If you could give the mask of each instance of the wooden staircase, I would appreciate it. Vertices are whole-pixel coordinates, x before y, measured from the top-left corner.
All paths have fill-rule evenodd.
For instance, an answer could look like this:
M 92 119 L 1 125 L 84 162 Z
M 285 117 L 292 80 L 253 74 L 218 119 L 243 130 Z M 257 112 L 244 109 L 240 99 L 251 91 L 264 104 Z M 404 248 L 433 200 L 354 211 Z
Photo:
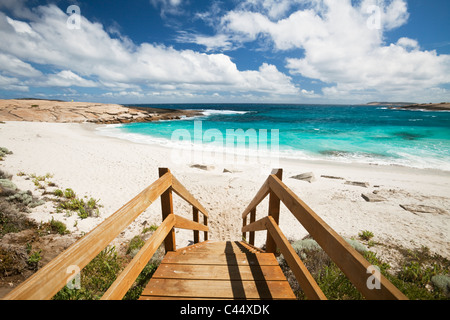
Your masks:
M 220 241 L 222 242 L 207 241 L 172 252 L 167 253 L 142 294 L 140 300 L 205 299 L 296 299 L 273 253 L 265 253 L 243 242 Z
M 101 300 L 119 300 L 123 298 L 159 247 L 164 244 L 166 255 L 140 297 L 141 300 L 154 299 L 296 299 L 273 253 L 280 251 L 304 293 L 308 299 L 326 300 L 326 297 L 279 227 L 280 202 L 282 202 L 361 293 L 368 299 L 408 299 L 382 275 L 374 273 L 374 267 L 329 226 L 282 182 L 282 169 L 275 170 L 267 179 L 242 214 L 243 225 L 242 230 L 244 241 L 236 242 L 229 241 L 217 242 L 208 240 L 209 229 L 208 224 L 209 213 L 199 202 L 175 177 L 167 168 L 159 168 L 160 178 L 106 219 L 99 225 L 55 258 L 7 295 L 4 300 L 39 300 L 50 299 L 77 275 L 74 270 L 79 272 L 155 201 L 161 199 L 162 223 L 102 296 Z M 175 228 L 193 230 L 194 245 L 176 250 Z M 174 213 L 172 198 L 173 192 L 192 206 L 192 219 Z M 253 246 L 256 231 L 267 232 L 265 252 Z M 261 218 L 256 221 L 256 207 L 269 195 L 269 211 Z M 376 289 L 369 284 L 377 281 Z M 203 219 L 199 219 L 199 214 L 203 214 Z M 248 215 L 251 221 L 247 225 Z

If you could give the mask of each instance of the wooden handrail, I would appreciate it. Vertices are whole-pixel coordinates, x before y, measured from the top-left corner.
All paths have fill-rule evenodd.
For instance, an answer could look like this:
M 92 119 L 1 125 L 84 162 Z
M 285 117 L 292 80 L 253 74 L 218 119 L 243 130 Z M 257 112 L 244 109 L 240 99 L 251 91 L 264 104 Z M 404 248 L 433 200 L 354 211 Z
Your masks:
M 250 212 L 257 207 L 258 204 L 262 202 L 269 193 L 270 189 L 269 190 L 268 178 L 263 184 L 262 186 L 250 203 L 247 207 L 242 214 L 242 218 L 245 219 Z
M 274 193 L 284 204 L 341 270 L 360 292 L 368 299 L 392 299 L 403 300 L 407 299 L 405 295 L 387 280 L 383 275 L 379 274 L 380 289 L 372 289 L 367 286 L 367 279 L 373 274 L 368 272 L 371 266 L 369 262 L 340 236 L 328 225 L 274 174 L 271 174 L 264 183 L 263 186 L 254 198 L 249 206 L 245 210 L 243 216 L 244 220 L 247 213 L 256 208 L 255 203 L 260 203 L 264 198 L 262 194 Z M 242 233 L 249 232 L 268 230 L 280 249 L 286 251 L 286 246 L 290 252 L 292 248 L 289 244 L 282 240 L 282 234 L 277 225 L 274 219 L 268 219 L 264 218 L 245 226 L 245 219 Z M 314 298 L 314 292 L 308 294 L 310 284 L 306 283 L 306 286 L 298 281 L 309 298 Z M 298 260 L 294 261 L 291 257 L 292 265 L 298 264 Z
M 207 217 L 209 216 L 208 212 L 188 190 L 174 177 L 172 177 L 172 188 L 175 193 L 182 198 L 205 216 Z
M 175 179 L 169 170 L 162 168 L 160 172 L 160 178 L 157 180 L 87 234 L 60 254 L 3 298 L 7 300 L 43 300 L 50 299 L 69 282 L 73 275 L 68 273 L 75 265 L 80 271 L 103 250 L 128 226 L 157 199 L 161 196 L 163 215 L 163 222 L 144 246 L 121 274 L 119 282 L 115 282 L 108 291 L 104 299 L 115 299 L 123 296 L 135 280 L 160 244 L 161 239 L 166 240 L 171 233 L 174 237 L 170 249 L 175 249 L 174 228 L 181 228 L 205 231 L 205 241 L 209 230 L 207 223 L 207 212 L 204 208 L 182 185 L 179 181 Z M 199 209 L 204 215 L 204 224 L 193 222 L 174 214 L 171 193 L 172 189 L 194 207 Z
M 131 287 L 136 279 L 147 264 L 148 262 L 153 256 L 171 230 L 175 225 L 176 220 L 174 214 L 168 216 L 134 257 L 132 261 L 127 266 L 120 274 L 102 297 L 101 300 L 118 300 L 122 299 Z
M 190 230 L 199 231 L 205 231 L 205 232 L 209 231 L 209 227 L 203 224 L 196 222 L 190 220 L 177 215 L 173 215 L 175 216 L 175 223 L 174 227 L 177 228 Z
M 310 273 L 288 241 L 275 221 L 273 217 L 267 216 L 261 219 L 243 227 L 242 231 L 247 232 L 262 231 L 267 230 L 271 235 L 276 244 L 279 248 L 290 268 L 293 272 L 300 286 L 304 291 L 307 297 L 312 300 L 326 300 L 326 297 Z

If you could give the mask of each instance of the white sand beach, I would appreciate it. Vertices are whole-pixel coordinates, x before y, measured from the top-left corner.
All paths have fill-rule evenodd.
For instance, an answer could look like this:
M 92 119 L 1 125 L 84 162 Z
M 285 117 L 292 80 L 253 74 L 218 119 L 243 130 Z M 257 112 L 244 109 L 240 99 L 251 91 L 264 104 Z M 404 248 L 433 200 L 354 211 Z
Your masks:
M 52 218 L 65 222 L 68 228 L 75 233 L 88 232 L 158 178 L 158 167 L 168 167 L 177 178 L 209 211 L 210 240 L 241 240 L 241 215 L 269 174 L 270 168 L 260 169 L 253 165 L 217 165 L 210 171 L 190 167 L 196 163 L 187 161 L 173 161 L 174 150 L 155 145 L 141 144 L 99 135 L 95 130 L 98 125 L 69 123 L 8 122 L 0 125 L 0 145 L 12 151 L 0 164 L 2 169 L 14 175 L 13 181 L 21 190 L 31 190 L 36 196 L 41 194 L 26 176 L 16 176 L 20 172 L 39 175 L 52 174 L 51 180 L 61 188 L 72 188 L 80 197 L 85 195 L 98 199 L 103 206 L 100 210 L 100 216 L 82 220 L 75 215 L 68 217 L 63 213 L 57 213 L 51 202 L 33 209 L 30 216 L 38 221 L 48 222 Z M 290 188 L 327 223 L 344 238 L 356 237 L 362 230 L 369 230 L 375 235 L 373 240 L 411 248 L 427 247 L 445 257 L 450 259 L 450 172 L 408 168 L 404 167 L 287 160 L 280 159 L 278 167 L 283 168 L 283 181 Z M 161 210 L 159 201 L 150 206 L 131 226 L 116 239 L 117 243 L 128 239 L 141 232 L 145 224 L 161 224 Z M 281 229 L 289 239 L 301 239 L 308 234 L 282 204 L 280 218 Z M 176 214 L 192 218 L 192 208 L 181 199 L 174 195 L 174 209 Z M 404 209 L 399 205 L 424 205 L 442 209 L 437 213 L 414 213 Z M 177 247 L 184 247 L 193 240 L 192 231 L 176 230 Z M 311 183 L 289 178 L 305 172 L 312 172 L 317 179 Z M 374 192 L 387 200 L 380 202 L 367 202 L 360 194 Z M 267 215 L 267 199 L 257 208 L 257 219 Z M 266 232 L 258 232 L 255 245 L 260 246 L 265 242 Z M 368 187 L 349 185 L 346 181 L 368 182 Z M 339 180 L 321 176 L 331 176 L 344 178 Z M 224 166 L 231 171 L 223 173 Z

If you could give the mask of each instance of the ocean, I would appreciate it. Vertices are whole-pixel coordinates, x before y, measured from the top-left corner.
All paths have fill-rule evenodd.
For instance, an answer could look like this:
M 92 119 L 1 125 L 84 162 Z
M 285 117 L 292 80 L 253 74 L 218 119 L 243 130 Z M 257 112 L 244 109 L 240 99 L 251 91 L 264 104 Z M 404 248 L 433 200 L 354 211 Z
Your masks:
M 191 147 L 225 151 L 254 153 L 259 150 L 272 156 L 291 159 L 336 161 L 350 163 L 366 163 L 384 165 L 394 165 L 450 171 L 450 112 L 428 111 L 397 110 L 384 106 L 324 105 L 240 104 L 193 104 L 155 105 L 135 105 L 133 106 L 173 109 L 203 110 L 203 116 L 169 121 L 109 125 L 100 129 L 100 134 L 121 138 L 141 143 L 156 144 L 176 148 Z

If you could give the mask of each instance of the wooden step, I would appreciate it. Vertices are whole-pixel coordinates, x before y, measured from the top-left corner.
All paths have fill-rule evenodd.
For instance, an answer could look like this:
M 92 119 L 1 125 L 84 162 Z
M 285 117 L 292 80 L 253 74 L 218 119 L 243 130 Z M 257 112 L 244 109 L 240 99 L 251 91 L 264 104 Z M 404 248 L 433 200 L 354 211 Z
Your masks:
M 168 252 L 139 299 L 282 299 L 296 299 L 274 255 L 267 253 L 254 253 L 255 249 L 238 242 L 208 242 L 181 249 L 175 252 Z
M 152 278 L 171 279 L 181 279 L 204 280 L 232 280 L 255 281 L 261 281 L 265 280 L 270 281 L 282 281 L 286 279 L 281 269 L 276 266 L 259 266 L 238 265 L 234 266 L 226 265 L 191 265 L 167 264 L 165 263 L 160 265 L 160 266 L 154 274 Z
M 168 252 L 164 259 L 164 263 L 171 264 L 184 264 L 197 265 L 201 264 L 212 265 L 270 265 L 277 266 L 279 265 L 273 254 L 264 253 L 262 254 L 223 254 L 225 253 L 218 254 L 214 254 L 201 252 L 197 253 L 175 254 Z
M 165 297 L 167 299 L 226 299 L 296 299 L 287 281 L 246 281 L 234 280 L 230 281 L 204 280 L 168 279 L 152 279 L 151 284 L 146 287 L 139 300 L 156 299 Z
M 177 250 L 177 253 L 188 252 L 192 251 L 199 252 L 203 252 L 226 253 L 258 253 L 263 251 L 257 248 L 251 246 L 242 242 L 233 241 L 235 242 L 227 241 L 228 242 L 219 241 L 221 242 L 213 241 L 208 241 L 201 243 L 181 249 Z

